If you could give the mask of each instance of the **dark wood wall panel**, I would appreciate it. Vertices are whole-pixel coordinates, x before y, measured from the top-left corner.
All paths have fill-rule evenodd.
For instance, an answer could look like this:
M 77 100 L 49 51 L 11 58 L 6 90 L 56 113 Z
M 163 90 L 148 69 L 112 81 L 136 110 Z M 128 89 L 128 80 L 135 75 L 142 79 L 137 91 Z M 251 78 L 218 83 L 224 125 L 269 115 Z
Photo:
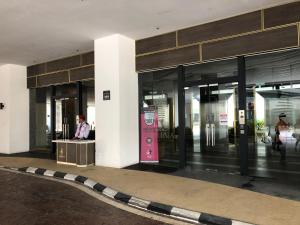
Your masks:
M 45 63 L 41 63 L 43 64 L 39 64 L 27 67 L 27 76 L 29 77 L 34 76 L 40 74 L 44 74 L 46 71 L 45 67 Z
M 73 81 L 83 80 L 86 79 L 90 79 L 94 78 L 94 73 L 95 75 L 94 69 L 94 65 L 90 65 L 92 66 L 80 67 L 82 68 L 72 69 L 70 72 L 70 79 L 71 83 Z
M 179 64 L 187 63 L 196 62 L 200 60 L 200 56 L 199 45 L 194 45 L 196 46 L 193 46 L 171 50 L 144 56 L 137 57 L 136 62 L 136 70 L 140 71 L 141 70 L 171 66 Z
M 178 41 L 179 45 L 185 45 L 214 39 L 221 38 L 228 36 L 237 35 L 237 34 L 249 32 L 259 30 L 261 29 L 261 12 L 259 11 L 254 12 L 238 16 L 210 23 L 197 26 L 181 30 L 178 31 Z
M 67 83 L 69 82 L 69 75 L 68 71 L 61 71 L 63 72 L 58 72 L 50 74 L 39 76 L 37 78 L 37 87 L 46 86 L 54 84 Z
M 176 47 L 176 32 L 171 32 L 173 33 L 169 33 L 153 37 L 140 40 L 136 41 L 136 54 L 142 54 L 148 52 L 152 52 L 170 48 L 175 47 Z
M 298 35 L 297 26 L 290 26 L 283 28 L 270 30 L 249 35 L 242 36 L 234 38 L 223 40 L 211 43 L 203 44 L 202 53 L 203 60 L 208 60 L 240 55 L 271 50 L 290 47 L 298 45 Z
M 82 61 L 81 66 L 90 65 L 94 64 L 94 52 L 89 52 L 84 54 L 80 57 L 82 57 Z
M 74 56 L 66 58 L 53 61 L 49 62 L 47 62 L 47 73 L 52 72 L 69 69 L 72 68 L 79 67 L 80 65 L 80 55 L 75 55 L 77 56 Z
M 34 88 L 56 84 L 73 82 L 83 80 L 90 79 L 94 79 L 94 52 L 93 52 L 82 53 L 84 54 L 69 57 L 43 63 L 30 66 L 27 67 L 27 88 Z M 38 84 L 36 86 L 36 79 Z M 68 77 L 70 73 L 70 78 Z
M 27 80 L 27 88 L 35 88 L 37 84 L 36 83 L 36 77 L 28 77 Z
M 288 4 L 275 7 L 267 9 L 264 10 L 265 15 L 264 22 L 266 28 L 292 23 L 300 21 L 300 3 L 299 1 L 297 2 Z
M 269 8 L 205 24 L 179 30 L 171 33 L 136 41 L 136 67 L 137 71 L 148 70 L 154 70 L 160 68 L 184 64 L 195 60 L 194 55 L 179 55 L 187 53 L 179 49 L 198 44 L 202 46 L 200 63 L 206 60 L 224 58 L 279 49 L 299 46 L 300 32 L 297 28 L 300 29 L 300 1 L 291 3 Z M 172 48 L 172 50 L 167 51 L 167 48 Z

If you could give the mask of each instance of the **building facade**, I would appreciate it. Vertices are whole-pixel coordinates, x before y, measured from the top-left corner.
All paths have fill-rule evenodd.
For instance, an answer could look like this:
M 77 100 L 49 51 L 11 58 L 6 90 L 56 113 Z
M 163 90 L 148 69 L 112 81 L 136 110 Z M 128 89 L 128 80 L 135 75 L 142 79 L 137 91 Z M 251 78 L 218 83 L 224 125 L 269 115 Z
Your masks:
M 136 41 L 118 34 L 94 40 L 94 48 L 90 52 L 38 64 L 27 67 L 27 89 L 22 90 L 28 98 L 27 106 L 22 107 L 25 117 L 30 118 L 30 123 L 24 121 L 24 127 L 30 131 L 30 137 L 16 151 L 43 149 L 54 149 L 51 141 L 60 138 L 63 123 L 71 124 L 69 132 L 71 138 L 76 122 L 76 115 L 85 114 L 95 133 L 96 147 L 96 165 L 118 167 L 124 167 L 147 161 L 147 154 L 157 154 L 150 161 L 163 166 L 187 167 L 200 167 L 211 166 L 217 168 L 236 170 L 244 174 L 260 171 L 289 171 L 300 172 L 297 162 L 300 156 L 298 143 L 300 139 L 298 102 L 300 98 L 300 28 L 300 2 L 287 4 L 260 10 L 209 23 L 178 30 L 165 34 Z M 279 115 L 284 115 L 286 129 L 280 133 L 285 137 L 278 149 L 272 143 L 276 135 Z M 144 128 L 143 122 L 150 118 L 154 124 L 151 131 Z M 15 92 L 22 89 L 15 87 Z

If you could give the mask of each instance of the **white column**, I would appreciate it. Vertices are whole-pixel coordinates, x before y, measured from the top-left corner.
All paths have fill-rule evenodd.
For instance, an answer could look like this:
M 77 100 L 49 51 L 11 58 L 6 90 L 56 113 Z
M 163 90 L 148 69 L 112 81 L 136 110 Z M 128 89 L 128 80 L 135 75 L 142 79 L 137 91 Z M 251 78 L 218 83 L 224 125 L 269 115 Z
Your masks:
M 96 116 L 96 165 L 106 166 L 119 168 L 138 163 L 139 159 L 138 122 L 138 77 L 135 71 L 135 41 L 119 34 L 115 34 L 110 36 L 98 39 L 94 41 L 95 59 L 95 94 Z M 107 101 L 103 101 L 103 91 L 110 90 L 111 99 Z
M 7 65 L 0 66 L 0 75 L 1 79 L 0 90 L 0 102 L 4 104 L 4 109 L 0 110 L 0 153 L 4 153 L 8 154 L 13 153 L 29 151 L 29 91 L 27 88 L 27 75 L 25 66 L 7 64 Z

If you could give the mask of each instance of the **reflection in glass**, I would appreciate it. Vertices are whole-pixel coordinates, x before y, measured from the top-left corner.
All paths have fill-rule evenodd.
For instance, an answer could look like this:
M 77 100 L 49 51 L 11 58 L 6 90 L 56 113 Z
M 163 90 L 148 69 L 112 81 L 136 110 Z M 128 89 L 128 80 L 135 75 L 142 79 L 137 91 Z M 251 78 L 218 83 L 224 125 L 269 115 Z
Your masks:
M 278 167 L 280 161 L 285 161 L 288 159 L 289 164 L 285 165 L 286 169 L 294 170 L 293 165 L 294 161 L 299 161 L 299 147 L 298 143 L 300 135 L 300 58 L 300 51 L 298 50 L 284 52 L 264 55 L 247 58 L 246 62 L 247 68 L 246 72 L 247 78 L 247 116 L 249 131 L 249 144 L 250 156 L 252 165 L 259 162 L 260 159 L 267 159 L 267 165 L 270 169 Z M 276 131 L 278 124 L 286 124 L 286 126 L 280 128 L 278 134 L 278 139 Z
M 186 113 L 186 143 L 189 159 L 190 160 L 197 160 L 200 156 L 199 152 L 208 154 L 213 153 L 227 153 L 231 152 L 236 155 L 236 124 L 237 102 L 237 84 L 233 84 L 206 85 L 196 86 L 190 88 L 185 91 Z
M 30 89 L 30 150 L 37 150 L 50 149 L 51 137 L 51 88 L 49 87 L 44 87 L 46 88 Z
M 96 125 L 95 116 L 95 97 L 94 82 L 93 80 L 91 81 L 86 81 L 82 82 L 82 89 L 83 107 L 83 114 L 86 115 L 86 120 L 89 124 L 91 128 L 91 130 L 95 130 Z
M 177 82 L 177 70 L 172 69 L 170 70 L 158 71 L 154 72 L 144 73 L 139 75 L 141 80 L 142 87 L 142 95 L 141 110 L 149 108 L 153 108 L 157 111 L 158 115 L 158 133 L 159 137 L 158 139 L 159 157 L 160 163 L 169 164 L 176 164 L 179 162 L 178 137 L 178 105 Z

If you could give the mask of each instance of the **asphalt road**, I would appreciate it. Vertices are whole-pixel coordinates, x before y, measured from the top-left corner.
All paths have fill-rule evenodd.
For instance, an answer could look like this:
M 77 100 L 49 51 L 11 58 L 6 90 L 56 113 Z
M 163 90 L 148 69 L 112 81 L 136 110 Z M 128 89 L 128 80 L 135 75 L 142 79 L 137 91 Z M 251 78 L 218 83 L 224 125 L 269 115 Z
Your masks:
M 117 208 L 92 197 L 86 193 L 66 184 L 31 176 L 5 171 L 0 171 L 0 225 L 55 225 L 139 225 L 161 225 L 166 224 L 161 222 L 152 220 Z

